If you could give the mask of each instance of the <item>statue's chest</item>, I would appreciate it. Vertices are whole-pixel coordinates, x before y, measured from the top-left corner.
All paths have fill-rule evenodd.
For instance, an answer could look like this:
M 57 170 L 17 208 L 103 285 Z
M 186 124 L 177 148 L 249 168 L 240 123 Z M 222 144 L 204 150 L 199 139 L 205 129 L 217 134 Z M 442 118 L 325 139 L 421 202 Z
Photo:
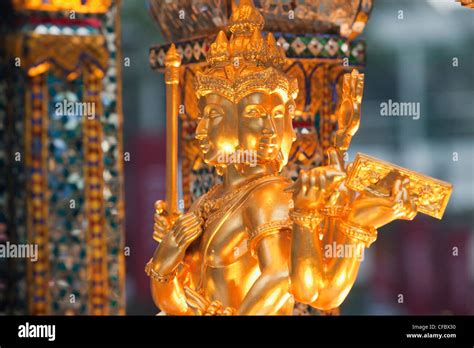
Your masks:
M 201 253 L 207 266 L 216 268 L 228 266 L 234 263 L 248 252 L 248 235 L 242 219 L 241 214 L 235 213 L 224 220 L 216 221 L 205 227 L 200 245 Z

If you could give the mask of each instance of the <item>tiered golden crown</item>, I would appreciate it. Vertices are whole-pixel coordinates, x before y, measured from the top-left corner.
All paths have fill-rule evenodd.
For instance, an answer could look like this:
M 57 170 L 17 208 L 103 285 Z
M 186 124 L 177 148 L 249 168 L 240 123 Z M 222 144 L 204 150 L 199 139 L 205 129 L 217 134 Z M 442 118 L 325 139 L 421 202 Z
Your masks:
M 268 93 L 278 92 L 285 100 L 296 97 L 298 90 L 296 79 L 290 78 L 282 71 L 286 58 L 283 48 L 277 44 L 274 36 L 270 33 L 264 38 L 261 33 L 264 26 L 264 19 L 251 0 L 241 0 L 239 5 L 231 15 L 230 22 L 228 29 L 232 33 L 229 41 L 224 31 L 220 31 L 215 42 L 211 45 L 207 57 L 208 65 L 204 72 L 197 72 L 195 79 L 195 88 L 198 98 L 210 93 L 216 93 L 224 96 L 230 100 L 236 102 L 250 93 L 260 91 Z

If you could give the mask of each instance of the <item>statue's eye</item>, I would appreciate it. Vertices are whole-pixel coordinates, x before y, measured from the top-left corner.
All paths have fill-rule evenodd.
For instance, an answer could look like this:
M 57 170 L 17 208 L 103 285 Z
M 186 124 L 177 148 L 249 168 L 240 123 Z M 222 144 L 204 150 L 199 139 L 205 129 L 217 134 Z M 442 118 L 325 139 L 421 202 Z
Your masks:
M 246 117 L 255 118 L 261 117 L 262 115 L 261 111 L 256 108 L 252 108 L 248 110 L 247 111 L 245 115 Z
M 284 116 L 284 112 L 280 111 L 276 111 L 275 113 L 274 111 L 274 118 L 283 118 Z
M 273 110 L 273 118 L 277 119 L 278 118 L 283 118 L 285 114 L 285 107 L 281 105 L 277 105 Z
M 222 116 L 222 112 L 218 111 L 220 110 L 213 109 L 209 111 L 209 118 L 211 119 L 215 118 L 220 117 Z

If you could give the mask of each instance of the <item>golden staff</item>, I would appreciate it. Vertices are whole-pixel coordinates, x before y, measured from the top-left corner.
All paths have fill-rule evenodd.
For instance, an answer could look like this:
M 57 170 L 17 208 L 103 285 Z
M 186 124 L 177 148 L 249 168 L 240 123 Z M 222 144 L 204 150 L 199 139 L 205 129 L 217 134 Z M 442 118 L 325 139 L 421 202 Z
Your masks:
M 166 195 L 167 211 L 170 216 L 174 216 L 179 214 L 178 203 L 177 172 L 178 164 L 178 118 L 179 96 L 179 73 L 182 60 L 173 43 L 166 54 L 165 63 L 166 102 L 166 147 L 167 151 L 166 162 Z

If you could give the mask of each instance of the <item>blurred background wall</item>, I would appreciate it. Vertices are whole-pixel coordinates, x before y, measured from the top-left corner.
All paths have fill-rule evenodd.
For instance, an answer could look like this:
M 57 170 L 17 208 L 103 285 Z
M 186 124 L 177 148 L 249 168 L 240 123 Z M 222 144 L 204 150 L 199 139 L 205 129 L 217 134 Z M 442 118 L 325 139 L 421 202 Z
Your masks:
M 367 65 L 361 127 L 353 142 L 349 153 L 351 159 L 360 151 L 454 184 L 454 191 L 442 222 L 420 214 L 413 222 L 396 222 L 380 230 L 378 241 L 367 251 L 358 280 L 341 309 L 341 314 L 474 314 L 474 186 L 473 182 L 474 162 L 474 11 L 463 7 L 453 0 L 377 0 L 363 37 L 367 44 Z M 163 77 L 151 71 L 148 60 L 149 47 L 164 42 L 160 32 L 147 11 L 145 1 L 123 0 L 122 5 L 123 64 L 124 151 L 130 155 L 125 160 L 127 246 L 131 248 L 127 261 L 127 313 L 148 315 L 157 313 L 148 288 L 148 280 L 142 269 L 157 246 L 152 239 L 153 203 L 165 197 L 165 91 Z M 414 102 L 420 104 L 420 118 L 381 116 L 381 103 L 396 102 Z

